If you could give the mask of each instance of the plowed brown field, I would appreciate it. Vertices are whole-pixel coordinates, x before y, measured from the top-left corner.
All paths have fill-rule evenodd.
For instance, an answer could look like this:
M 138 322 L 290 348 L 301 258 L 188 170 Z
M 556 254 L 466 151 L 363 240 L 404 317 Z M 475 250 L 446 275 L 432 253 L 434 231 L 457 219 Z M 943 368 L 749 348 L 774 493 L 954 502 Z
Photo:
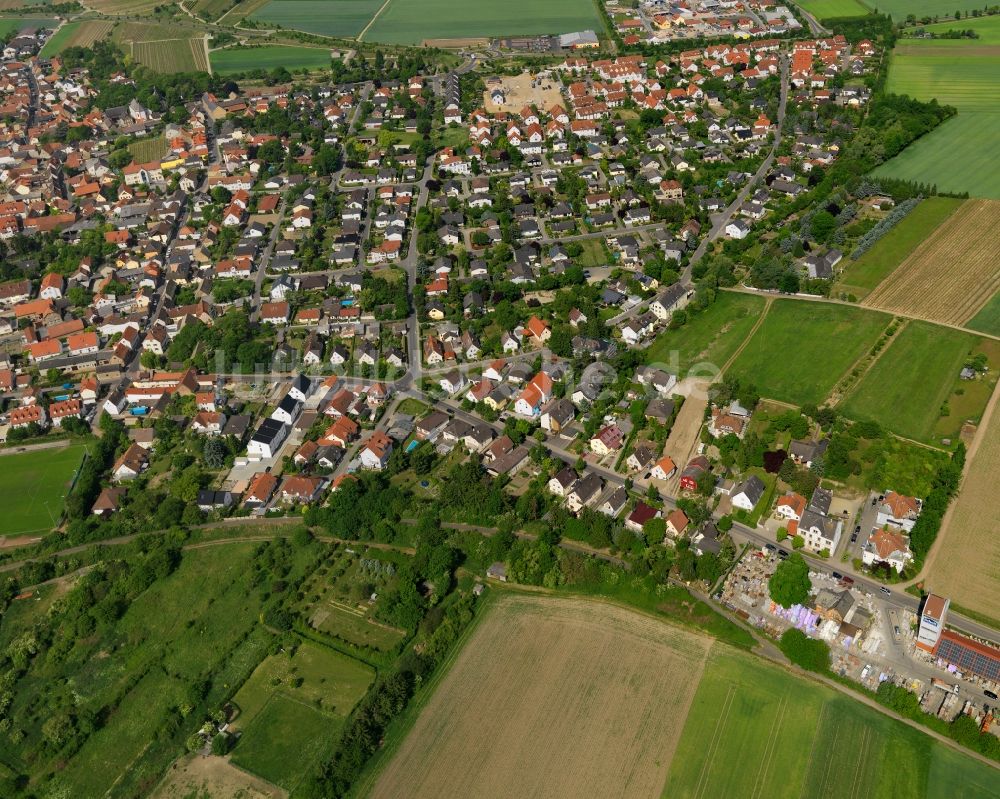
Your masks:
M 946 518 L 934 551 L 929 559 L 925 582 L 928 589 L 951 599 L 958 605 L 1000 621 L 1000 504 L 997 500 L 997 487 L 1000 477 L 1000 389 L 997 389 L 989 404 L 983 424 L 970 450 L 971 458 L 966 476 L 954 505 Z
M 476 628 L 401 745 L 377 779 L 371 797 L 619 797 L 660 796 L 711 642 L 625 609 L 591 601 L 549 597 L 506 596 L 499 599 Z
M 965 203 L 939 228 L 926 239 L 863 301 L 861 305 L 947 324 L 962 325 L 978 312 L 1000 287 L 1000 249 L 995 240 L 995 232 L 1000 224 L 1000 200 L 970 200 Z

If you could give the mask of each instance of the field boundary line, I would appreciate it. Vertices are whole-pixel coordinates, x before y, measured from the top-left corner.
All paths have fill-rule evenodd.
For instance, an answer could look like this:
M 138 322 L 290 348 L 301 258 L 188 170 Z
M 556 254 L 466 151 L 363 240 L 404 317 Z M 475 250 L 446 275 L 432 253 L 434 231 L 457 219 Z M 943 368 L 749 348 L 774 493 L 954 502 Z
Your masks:
M 981 445 L 986 436 L 1000 401 L 1000 381 L 998 381 L 985 408 L 972 441 L 967 449 L 964 467 L 955 500 L 949 504 L 942 519 L 939 531 L 925 559 L 921 571 L 911 580 L 903 585 L 907 587 L 926 582 L 933 572 L 933 566 L 939 553 L 943 548 L 943 541 L 948 533 L 955 510 L 961 498 L 960 494 L 962 487 L 970 472 Z
M 709 773 L 712 765 L 715 752 L 723 735 L 723 731 L 734 701 L 737 690 L 731 683 L 728 688 L 726 698 L 716 724 L 712 739 L 707 747 L 704 761 L 695 790 L 695 799 L 700 799 L 707 788 L 709 780 Z
M 887 337 L 885 344 L 872 356 L 870 348 L 857 359 L 845 372 L 845 376 L 849 376 L 854 369 L 867 358 L 867 364 L 854 381 L 844 392 L 836 396 L 835 400 L 829 403 L 829 407 L 836 407 L 849 398 L 857 389 L 867 375 L 880 360 L 896 339 L 910 324 L 913 320 L 906 317 L 898 317 L 894 315 L 887 325 L 883 330 L 881 335 L 885 336 L 888 329 L 899 320 L 901 323 L 891 337 Z M 831 393 L 836 394 L 836 385 Z
M 761 759 L 751 795 L 751 799 L 760 796 L 773 760 L 777 744 L 777 733 L 781 728 L 787 709 L 788 695 L 784 694 L 780 699 L 776 713 L 770 729 L 764 752 Z
M 862 732 L 860 750 L 861 750 L 852 780 L 850 798 L 853 799 L 857 796 L 861 788 L 865 769 L 871 756 L 871 749 L 870 745 L 872 734 L 870 726 L 866 726 Z
M 488 591 L 476 603 L 480 605 L 471 620 L 427 682 L 423 684 L 408 704 L 403 713 L 391 722 L 383 737 L 383 744 L 366 765 L 363 773 L 355 782 L 350 795 L 355 797 L 368 796 L 383 769 L 390 761 L 445 678 L 451 671 L 460 654 L 465 648 L 471 636 L 490 612 L 494 612 L 502 597 L 501 593 Z
M 815 755 L 817 742 L 824 718 L 830 702 L 825 702 L 822 707 L 818 716 L 814 733 L 813 741 L 810 751 L 809 757 L 806 763 L 806 777 L 803 781 L 802 791 L 799 795 L 800 799 L 805 799 L 805 792 L 808 786 L 808 778 Z M 829 757 L 823 765 L 824 769 L 824 773 L 823 782 L 820 787 L 820 794 L 825 793 L 826 770 L 833 757 Z M 829 753 L 833 751 L 840 734 L 839 726 L 834 732 L 833 740 L 827 747 Z
M 393 0 L 385 0 L 385 1 L 376 12 L 366 25 L 359 33 L 356 38 L 358 42 L 362 41 L 364 36 L 383 12 L 390 4 Z
M 965 327 L 961 325 L 945 322 L 908 311 L 894 311 L 867 305 L 862 302 L 855 303 L 819 295 L 793 294 L 781 294 L 780 299 L 841 305 L 860 309 L 924 322 L 956 330 L 1000 342 L 1000 335 L 990 333 Z M 724 287 L 720 290 L 734 293 L 745 294 L 767 298 L 778 299 L 776 295 L 768 291 L 755 289 L 744 285 Z
M 774 303 L 774 296 L 765 297 L 765 305 L 761 312 L 760 316 L 739 346 L 722 367 L 720 373 L 725 374 L 745 348 L 760 328 Z

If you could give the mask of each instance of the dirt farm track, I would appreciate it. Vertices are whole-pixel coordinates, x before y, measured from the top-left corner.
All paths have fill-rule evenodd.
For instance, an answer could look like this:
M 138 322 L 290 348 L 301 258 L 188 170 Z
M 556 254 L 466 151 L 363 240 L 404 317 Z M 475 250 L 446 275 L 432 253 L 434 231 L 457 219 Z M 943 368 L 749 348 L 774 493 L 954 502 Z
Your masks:
M 531 796 L 628 797 L 660 794 L 712 641 L 623 609 L 586 600 L 503 596 L 480 622 L 397 751 L 378 777 L 370 797 Z
M 995 232 L 1000 225 L 1000 200 L 971 200 L 964 203 L 943 225 L 920 244 L 863 302 L 864 306 L 953 325 L 962 325 L 977 313 L 1000 287 L 1000 249 L 995 240 Z

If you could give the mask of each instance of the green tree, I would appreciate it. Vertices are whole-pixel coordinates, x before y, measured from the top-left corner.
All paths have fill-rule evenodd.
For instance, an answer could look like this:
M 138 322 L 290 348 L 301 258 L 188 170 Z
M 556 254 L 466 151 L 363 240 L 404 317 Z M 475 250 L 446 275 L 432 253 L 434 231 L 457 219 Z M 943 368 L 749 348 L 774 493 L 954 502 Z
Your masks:
M 800 630 L 793 628 L 783 633 L 779 641 L 779 647 L 790 661 L 809 671 L 824 673 L 830 670 L 830 650 L 826 642 L 811 638 Z
M 809 577 L 809 568 L 805 561 L 799 553 L 793 552 L 789 558 L 779 564 L 769 582 L 769 592 L 772 599 L 784 608 L 803 603 L 807 600 L 812 586 Z

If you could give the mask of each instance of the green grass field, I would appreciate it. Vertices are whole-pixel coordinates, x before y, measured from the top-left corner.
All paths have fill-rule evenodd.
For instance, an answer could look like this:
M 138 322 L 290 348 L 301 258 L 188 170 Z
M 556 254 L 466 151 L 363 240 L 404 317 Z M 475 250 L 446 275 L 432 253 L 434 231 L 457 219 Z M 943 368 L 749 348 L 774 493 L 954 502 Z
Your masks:
M 362 37 L 366 41 L 396 44 L 419 44 L 425 39 L 487 37 L 514 34 L 524 35 L 565 33 L 584 29 L 603 30 L 603 23 L 591 0 L 553 0 L 541 6 L 531 0 L 488 0 L 478 3 L 454 3 L 449 0 L 390 0 L 389 4 Z
M 382 5 L 385 0 L 272 0 L 250 15 L 252 19 L 265 23 L 327 36 L 354 37 L 358 35 Z
M 11 34 L 18 32 L 27 28 L 38 28 L 55 29 L 59 21 L 51 18 L 23 17 L 2 17 L 0 20 L 0 37 L 6 37 Z
M 716 649 L 712 653 L 687 718 L 662 796 L 666 799 L 757 796 L 794 799 L 805 797 L 866 797 L 870 799 L 949 799 L 956 796 L 988 797 L 997 794 L 994 769 L 953 751 L 924 734 L 825 687 L 792 676 L 754 657 Z
M 358 661 L 311 642 L 302 642 L 292 658 L 285 654 L 272 655 L 262 662 L 232 700 L 241 710 L 233 726 L 244 733 L 233 755 L 234 763 L 291 791 L 317 761 L 331 751 L 343 722 L 374 680 L 374 670 Z
M 1000 292 L 997 292 L 977 314 L 970 320 L 966 323 L 966 327 L 1000 337 Z
M 0 518 L 0 535 L 12 535 L 51 530 L 59 519 L 70 483 L 84 456 L 85 444 L 72 444 L 66 447 L 40 450 L 18 454 L 0 456 L 0 496 L 5 497 L 4 512 Z
M 348 609 L 327 603 L 323 610 L 322 621 L 316 620 L 315 629 L 342 639 L 358 646 L 366 646 L 381 651 L 389 651 L 398 644 L 403 637 L 404 633 L 381 625 L 369 620 L 363 615 L 352 612 Z
M 798 405 L 822 402 L 843 375 L 871 346 L 888 324 L 890 316 L 844 305 L 784 299 L 774 302 L 764 321 L 730 368 L 729 373 L 756 386 L 763 396 Z
M 244 734 L 230 758 L 234 764 L 290 791 L 294 789 L 316 763 L 325 755 L 329 754 L 343 723 L 343 719 L 323 713 L 308 705 L 279 694 L 272 697 Z
M 878 167 L 872 174 L 876 177 L 888 177 L 936 185 L 939 191 L 966 192 L 975 197 L 1000 199 L 1000 170 L 991 154 L 991 148 L 996 146 L 996 133 L 1000 123 L 1000 113 L 973 113 L 963 113 L 949 120 L 908 147 L 896 157 Z
M 896 45 L 890 64 L 888 86 L 889 91 L 908 94 L 920 100 L 938 99 L 959 109 L 959 115 L 918 140 L 895 158 L 877 168 L 873 174 L 935 184 L 941 190 L 957 192 L 967 191 L 973 196 L 1000 199 L 1000 166 L 992 155 L 996 145 L 996 131 L 1000 121 L 1000 81 L 995 80 L 1000 71 L 1000 45 L 973 40 L 908 40 Z M 989 27 L 987 36 L 995 36 L 995 28 Z M 966 26 L 964 19 L 955 26 Z
M 971 334 L 923 322 L 913 321 L 896 335 L 881 356 L 860 381 L 841 406 L 846 414 L 857 419 L 872 419 L 897 434 L 923 442 L 939 444 L 942 437 L 956 440 L 964 420 L 969 417 L 978 418 L 985 406 L 987 397 L 979 397 L 980 408 L 967 408 L 964 414 L 951 413 L 945 417 L 941 417 L 941 408 L 947 402 L 958 382 L 958 375 L 967 357 L 978 348 L 981 339 Z M 955 400 L 964 400 L 965 393 Z
M 659 363 L 685 377 L 695 364 L 710 364 L 721 369 L 747 336 L 759 318 L 766 301 L 756 296 L 731 292 L 720 292 L 714 304 L 702 313 L 691 317 L 686 325 L 676 330 L 666 330 L 645 351 L 644 360 L 648 363 Z
M 113 712 L 76 752 L 58 763 L 57 785 L 65 787 L 68 796 L 104 796 L 117 782 L 115 795 L 142 795 L 177 755 L 176 744 L 159 732 L 165 720 L 186 703 L 192 681 L 211 676 L 206 701 L 216 707 L 231 696 L 232 687 L 244 683 L 269 650 L 272 636 L 258 621 L 265 598 L 251 586 L 250 568 L 258 542 L 217 545 L 184 554 L 178 569 L 137 597 L 114 626 L 77 639 L 59 661 L 39 665 L 33 673 L 35 681 L 71 684 L 76 705 L 89 714 L 113 707 Z M 45 716 L 36 712 L 34 692 L 25 684 L 18 692 L 13 708 L 28 736 L 15 747 L 7 738 L 0 739 L 0 760 L 42 773 L 56 765 L 43 760 L 26 765 L 20 760 L 37 746 Z M 289 579 L 296 579 L 315 556 L 314 548 L 295 551 Z
M 875 11 L 891 14 L 897 20 L 904 20 L 907 16 L 912 14 L 918 19 L 940 15 L 952 16 L 958 9 L 964 12 L 983 8 L 984 4 L 978 0 L 958 0 L 954 2 L 947 0 L 871 0 L 870 4 Z
M 971 41 L 972 43 L 981 45 L 985 44 L 992 45 L 1000 44 L 1000 15 L 994 15 L 976 18 L 965 18 L 959 21 L 952 20 L 947 22 L 922 26 L 927 32 L 940 35 L 952 30 L 975 30 L 980 38 Z M 939 46 L 956 45 L 956 40 L 940 39 L 922 43 L 931 46 Z
M 871 9 L 857 0 L 799 0 L 798 5 L 818 19 L 855 16 L 871 13 Z
M 906 40 L 897 44 L 893 52 L 889 71 L 888 90 L 893 93 L 906 94 L 924 100 L 936 99 L 943 104 L 953 105 L 961 111 L 995 112 L 1000 109 L 1000 83 L 995 79 L 1000 65 L 1000 47 L 980 45 L 978 41 L 942 41 Z
M 836 289 L 853 294 L 860 300 L 869 293 L 887 276 L 923 241 L 961 205 L 962 200 L 940 197 L 930 197 L 921 202 L 874 245 L 856 261 L 851 261 L 844 271 Z
M 368 689 L 374 678 L 373 669 L 357 660 L 312 642 L 306 641 L 296 648 L 292 657 L 285 653 L 270 656 L 262 662 L 234 696 L 233 702 L 241 710 L 233 725 L 239 729 L 246 729 L 275 694 L 285 695 L 294 700 L 338 716 L 346 717 Z
M 305 69 L 324 69 L 330 67 L 330 51 L 322 48 L 287 46 L 273 46 L 228 48 L 211 52 L 210 57 L 213 72 L 220 74 L 240 73 L 258 69 L 269 70 L 279 67 L 284 67 L 289 70 Z

